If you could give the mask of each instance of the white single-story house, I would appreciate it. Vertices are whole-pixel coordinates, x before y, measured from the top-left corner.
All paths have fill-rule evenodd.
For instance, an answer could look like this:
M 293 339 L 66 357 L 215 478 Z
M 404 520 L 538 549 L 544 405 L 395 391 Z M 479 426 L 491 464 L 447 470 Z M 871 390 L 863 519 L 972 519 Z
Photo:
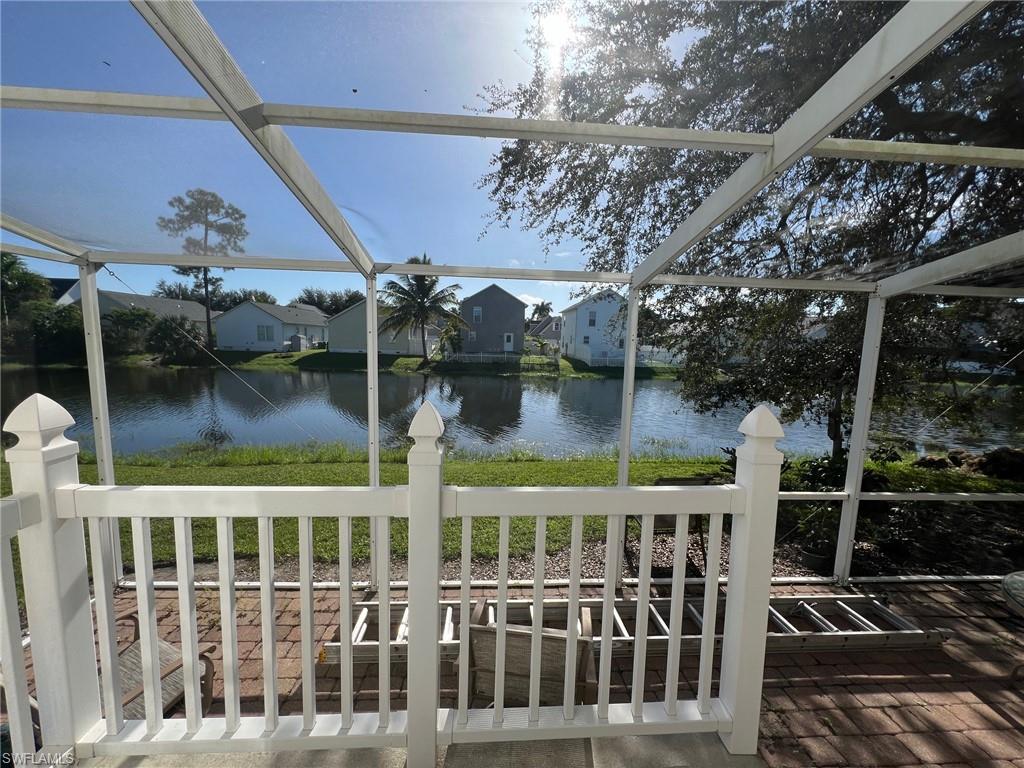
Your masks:
M 304 336 L 309 347 L 328 340 L 327 318 L 318 308 L 304 304 L 284 306 L 257 302 L 251 300 L 239 304 L 213 319 L 216 347 L 225 350 L 279 351 L 284 349 L 293 335 Z
M 366 353 L 366 303 L 365 299 L 348 307 L 328 319 L 329 338 L 328 349 L 333 352 Z M 384 354 L 407 355 L 422 355 L 422 342 L 419 329 L 408 328 L 399 332 L 382 330 L 378 327 L 378 352 Z M 433 325 L 428 325 L 426 329 L 428 354 L 433 350 L 438 341 L 439 329 Z M 384 305 L 378 305 L 378 325 L 387 317 L 388 311 Z
M 104 317 L 114 310 L 125 310 L 136 308 L 151 311 L 157 318 L 168 317 L 184 317 L 205 327 L 206 318 L 204 306 L 197 302 L 189 300 L 113 291 L 99 290 L 98 295 L 99 314 L 102 322 Z M 55 301 L 58 305 L 81 304 L 80 282 L 75 281 L 73 285 Z M 211 312 L 214 317 L 221 313 Z
M 608 364 L 609 360 L 618 361 L 624 358 L 625 334 L 624 300 L 620 294 L 610 288 L 587 297 L 563 310 L 560 343 L 560 348 L 563 355 L 594 366 Z

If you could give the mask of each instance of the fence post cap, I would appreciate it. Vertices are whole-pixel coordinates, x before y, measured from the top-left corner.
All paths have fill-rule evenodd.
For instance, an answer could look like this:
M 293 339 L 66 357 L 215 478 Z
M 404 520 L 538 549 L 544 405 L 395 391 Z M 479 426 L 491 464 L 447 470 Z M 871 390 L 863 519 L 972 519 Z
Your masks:
M 64 431 L 75 424 L 73 417 L 60 404 L 49 398 L 38 393 L 30 396 L 12 410 L 2 428 L 18 436 L 18 443 L 12 450 L 36 450 L 72 442 L 63 437 Z
M 430 401 L 425 401 L 420 407 L 413 418 L 408 430 L 408 435 L 415 439 L 418 444 L 422 441 L 436 441 L 444 432 L 443 420 L 435 407 Z
M 753 409 L 740 423 L 738 431 L 750 438 L 766 438 L 779 439 L 784 437 L 784 432 L 777 418 L 766 405 L 760 404 Z

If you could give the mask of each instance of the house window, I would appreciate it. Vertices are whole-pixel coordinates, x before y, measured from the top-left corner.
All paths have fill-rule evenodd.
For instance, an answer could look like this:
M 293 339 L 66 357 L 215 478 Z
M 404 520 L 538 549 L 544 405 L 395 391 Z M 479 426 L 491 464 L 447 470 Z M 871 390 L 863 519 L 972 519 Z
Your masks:
M 477 335 L 475 331 L 469 331 L 469 335 L 468 333 L 470 343 L 471 342 L 475 342 L 477 339 Z
M 596 327 L 597 314 L 595 310 L 591 310 L 588 314 L 588 327 Z
M 619 338 L 618 345 L 619 349 L 623 349 L 624 347 L 624 339 Z
M 258 341 L 274 341 L 274 327 L 271 325 L 257 325 L 257 337 Z
M 589 345 L 590 341 L 590 336 L 586 334 L 583 338 L 583 344 L 585 345 Z
M 553 330 L 556 332 L 560 331 L 560 324 L 558 321 L 554 321 L 556 322 L 553 322 Z
M 474 306 L 472 309 L 472 323 L 482 323 L 482 306 Z

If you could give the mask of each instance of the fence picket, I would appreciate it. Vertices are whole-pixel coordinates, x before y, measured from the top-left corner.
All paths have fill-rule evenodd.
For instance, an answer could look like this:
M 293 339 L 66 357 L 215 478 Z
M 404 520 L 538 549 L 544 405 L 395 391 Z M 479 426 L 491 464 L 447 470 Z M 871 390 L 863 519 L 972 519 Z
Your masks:
M 533 611 L 531 625 L 531 658 L 529 689 L 529 719 L 531 723 L 539 722 L 539 709 L 542 654 L 542 632 L 544 616 L 544 580 L 546 561 L 546 517 L 539 515 L 536 519 L 534 558 Z
M 21 642 L 21 628 L 11 546 L 6 531 L 0 540 L 0 603 L 0 670 L 3 676 L 7 704 L 6 713 L 10 729 L 12 753 L 17 754 L 35 754 L 33 725 L 29 703 L 24 652 Z M 111 726 L 108 718 L 108 733 Z M 104 692 L 104 703 L 108 700 Z
M 496 645 L 494 665 L 494 714 L 493 721 L 495 725 L 500 725 L 504 719 L 504 702 L 507 612 L 509 541 L 510 521 L 509 517 L 501 517 L 499 523 L 499 556 L 497 590 L 497 618 Z
M 682 622 L 685 599 L 685 573 L 687 562 L 689 519 L 688 514 L 682 514 L 676 517 L 670 609 L 668 653 L 665 677 L 665 706 L 667 714 L 674 717 L 677 713 L 680 655 L 680 641 L 682 633 Z
M 339 610 L 340 676 L 340 706 L 343 730 L 351 728 L 353 719 L 354 690 L 352 635 L 352 580 L 351 557 L 351 519 L 342 517 L 339 521 Z
M 157 628 L 152 556 L 151 528 L 149 518 L 133 518 L 132 523 L 133 553 L 137 585 L 136 589 L 143 686 L 147 728 L 147 733 L 152 735 L 159 731 L 163 721 L 159 647 Z
M 91 552 L 97 633 L 100 662 L 103 709 L 108 735 L 120 733 L 124 723 L 121 676 L 118 661 L 118 651 L 113 592 L 113 575 L 112 538 L 101 518 L 89 518 L 88 523 Z M 112 524 L 116 525 L 118 521 L 113 519 Z M 13 586 L 13 580 L 9 582 Z
M 579 516 L 573 516 L 571 525 L 569 591 L 567 607 L 565 671 L 563 693 L 563 716 L 566 721 L 574 720 L 580 609 L 579 605 L 582 549 L 582 540 L 583 518 Z
M 711 516 L 708 537 L 704 600 L 702 616 L 702 632 L 700 646 L 698 689 L 698 711 L 702 714 L 710 713 L 710 696 L 712 681 L 716 634 L 718 598 L 723 520 L 722 516 Z
M 312 518 L 300 516 L 298 524 L 300 598 L 301 674 L 303 723 L 304 729 L 310 730 L 314 727 L 316 719 L 316 706 L 313 610 L 313 569 L 312 546 L 313 539 Z
M 191 518 L 174 518 L 175 551 L 178 583 L 179 617 L 184 684 L 184 701 L 186 710 L 187 732 L 194 735 L 202 725 L 202 711 L 200 677 L 200 662 L 198 656 L 198 621 L 196 605 Z
M 276 627 L 276 594 L 274 574 L 275 561 L 274 554 L 274 518 L 259 518 L 258 523 L 258 540 L 260 584 L 263 679 L 265 730 L 272 733 L 278 727 L 279 719 L 277 684 Z
M 619 551 L 616 543 L 618 539 L 619 521 L 617 517 L 608 516 L 606 527 L 605 567 L 602 602 L 602 614 L 598 688 L 598 719 L 607 722 L 609 709 L 613 629 L 615 612 L 615 601 L 619 567 Z
M 228 734 L 236 732 L 240 723 L 240 697 L 236 607 L 233 519 L 228 517 L 217 517 L 218 566 L 220 585 L 220 611 L 222 642 L 222 671 L 224 686 L 225 730 Z
M 470 587 L 471 577 L 472 517 L 463 517 L 461 523 L 461 573 L 460 596 L 460 625 L 459 629 L 460 645 L 459 660 L 458 722 L 464 725 L 468 720 L 469 685 L 470 669 L 470 617 L 471 607 L 470 603 L 471 593 Z
M 634 641 L 633 671 L 631 697 L 631 710 L 634 718 L 642 719 L 643 702 L 646 676 L 646 654 L 648 627 L 650 619 L 650 597 L 653 539 L 654 517 L 649 514 L 642 517 L 639 564 Z
M 378 600 L 379 604 L 378 625 L 378 695 L 379 729 L 386 729 L 390 722 L 390 642 L 391 638 L 390 595 L 390 558 L 391 554 L 390 531 L 390 517 L 379 517 L 375 519 L 378 553 Z

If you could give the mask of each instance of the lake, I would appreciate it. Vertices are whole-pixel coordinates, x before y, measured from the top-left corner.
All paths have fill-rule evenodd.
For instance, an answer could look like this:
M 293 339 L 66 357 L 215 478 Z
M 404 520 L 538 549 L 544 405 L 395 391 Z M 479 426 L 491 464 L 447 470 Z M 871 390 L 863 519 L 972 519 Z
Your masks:
M 367 433 L 366 375 L 346 372 L 238 372 L 240 380 L 224 370 L 166 368 L 111 368 L 107 373 L 114 453 L 152 451 L 187 442 L 204 441 L 223 444 L 292 444 L 320 440 L 365 446 Z M 524 447 L 552 457 L 613 450 L 617 445 L 622 381 L 609 379 L 553 379 L 460 375 L 448 377 L 380 375 L 381 440 L 385 446 L 397 444 L 421 402 L 431 400 L 445 420 L 447 441 L 459 448 L 485 453 Z M 634 451 L 670 453 L 676 455 L 719 454 L 721 447 L 740 443 L 737 427 L 746 410 L 732 407 L 713 414 L 698 414 L 679 397 L 674 381 L 637 381 L 632 442 Z M 84 370 L 22 370 L 4 372 L 2 379 L 2 418 L 23 399 L 37 390 L 61 403 L 77 421 L 67 434 L 87 448 L 93 446 L 87 374 Z M 878 418 L 873 426 L 917 441 L 975 450 L 1020 443 L 1021 418 L 1007 406 L 1004 413 L 994 413 L 982 431 L 974 433 L 939 422 L 920 435 L 914 435 L 928 420 L 915 414 Z M 831 449 L 823 426 L 799 422 L 785 425 L 786 436 L 780 447 L 789 454 L 820 454 Z

